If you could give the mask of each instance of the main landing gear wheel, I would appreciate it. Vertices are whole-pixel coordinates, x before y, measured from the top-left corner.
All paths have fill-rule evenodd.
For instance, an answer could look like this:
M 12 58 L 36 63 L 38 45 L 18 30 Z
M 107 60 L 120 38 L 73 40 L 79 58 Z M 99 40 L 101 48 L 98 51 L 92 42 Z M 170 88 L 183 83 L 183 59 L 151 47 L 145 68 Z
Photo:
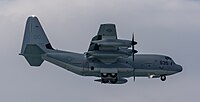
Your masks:
M 108 77 L 108 74 L 106 73 L 101 73 L 101 76 L 104 77 Z
M 101 73 L 101 82 L 104 83 L 109 83 L 109 82 L 113 84 L 117 83 L 118 79 L 117 77 L 117 73 Z
M 114 78 L 109 81 L 113 84 L 117 83 L 118 79 L 117 77 Z
M 110 81 L 107 79 L 102 78 L 102 83 L 108 83 Z
M 165 75 L 161 75 L 160 77 L 161 81 L 165 81 L 166 80 L 166 76 Z
M 113 78 L 117 77 L 117 73 L 110 73 L 110 76 Z

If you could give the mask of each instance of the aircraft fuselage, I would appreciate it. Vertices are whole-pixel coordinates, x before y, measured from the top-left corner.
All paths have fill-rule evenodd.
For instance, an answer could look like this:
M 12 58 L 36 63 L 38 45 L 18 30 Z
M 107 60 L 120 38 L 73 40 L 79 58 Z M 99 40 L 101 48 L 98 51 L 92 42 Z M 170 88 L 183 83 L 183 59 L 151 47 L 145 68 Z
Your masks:
M 57 65 L 65 69 L 82 76 L 92 76 L 101 77 L 102 74 L 110 73 L 111 74 L 117 73 L 118 78 L 119 77 L 125 77 L 123 78 L 131 77 L 135 75 L 137 77 L 160 77 L 161 75 L 165 75 L 165 76 L 177 73 L 178 72 L 182 71 L 182 70 L 181 66 L 175 63 L 170 57 L 161 55 L 145 54 L 137 54 L 136 53 L 134 62 L 133 64 L 132 57 L 118 59 L 116 63 L 109 64 L 105 64 L 97 60 L 93 59 L 87 59 L 84 54 L 81 54 L 56 50 L 53 52 L 42 55 L 42 58 L 47 61 Z

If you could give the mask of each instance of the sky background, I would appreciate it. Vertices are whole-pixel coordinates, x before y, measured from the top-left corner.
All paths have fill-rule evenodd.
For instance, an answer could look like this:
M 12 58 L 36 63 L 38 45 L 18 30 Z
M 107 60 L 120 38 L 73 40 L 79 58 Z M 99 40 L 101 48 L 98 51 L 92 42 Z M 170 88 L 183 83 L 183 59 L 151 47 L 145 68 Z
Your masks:
M 51 1 L 47 0 L 0 0 L 0 65 L 0 101 L 3 102 L 103 102 L 176 102 L 199 101 L 200 89 L 200 76 L 199 74 L 200 70 L 199 66 L 200 62 L 200 49 L 199 45 L 200 33 L 200 0 L 55 0 Z M 174 60 L 184 68 L 182 72 L 168 77 L 165 82 L 161 82 L 160 79 L 136 78 L 136 82 L 133 82 L 133 78 L 128 78 L 129 82 L 122 85 L 107 85 L 94 82 L 95 77 L 85 77 L 79 76 L 45 61 L 40 67 L 30 67 L 23 57 L 18 55 L 20 51 L 21 47 L 26 19 L 31 15 L 37 15 L 50 41 L 54 48 L 81 53 L 87 51 L 91 38 L 96 34 L 100 24 L 105 23 L 116 23 L 118 34 L 118 38 L 130 39 L 133 32 L 135 33 L 135 38 L 138 43 L 136 49 L 141 53 L 162 54 L 171 56 Z

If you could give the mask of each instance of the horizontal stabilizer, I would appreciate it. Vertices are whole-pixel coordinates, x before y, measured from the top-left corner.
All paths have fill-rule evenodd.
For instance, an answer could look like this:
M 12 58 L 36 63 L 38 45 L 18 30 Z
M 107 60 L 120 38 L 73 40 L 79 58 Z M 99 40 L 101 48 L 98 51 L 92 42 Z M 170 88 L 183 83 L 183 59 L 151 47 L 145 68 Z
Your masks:
M 40 66 L 44 60 L 41 58 L 41 54 L 44 54 L 45 53 L 41 48 L 34 44 L 27 44 L 23 54 L 19 54 L 22 55 L 23 55 L 28 62 L 31 66 Z

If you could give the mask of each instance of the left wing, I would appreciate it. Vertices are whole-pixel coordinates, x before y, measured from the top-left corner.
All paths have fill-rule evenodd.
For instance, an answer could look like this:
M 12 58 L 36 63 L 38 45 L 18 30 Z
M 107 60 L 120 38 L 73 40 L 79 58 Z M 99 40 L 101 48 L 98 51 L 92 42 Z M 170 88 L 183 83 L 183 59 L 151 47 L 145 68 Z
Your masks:
M 133 52 L 129 49 L 127 48 L 131 47 L 131 41 L 127 40 L 125 40 L 117 39 L 117 35 L 116 28 L 114 24 L 101 24 L 97 35 L 93 37 L 91 42 L 87 53 L 86 54 L 87 58 L 95 58 L 100 60 L 101 62 L 106 63 L 112 63 L 116 61 L 119 57 L 127 57 L 131 55 L 132 53 Z

